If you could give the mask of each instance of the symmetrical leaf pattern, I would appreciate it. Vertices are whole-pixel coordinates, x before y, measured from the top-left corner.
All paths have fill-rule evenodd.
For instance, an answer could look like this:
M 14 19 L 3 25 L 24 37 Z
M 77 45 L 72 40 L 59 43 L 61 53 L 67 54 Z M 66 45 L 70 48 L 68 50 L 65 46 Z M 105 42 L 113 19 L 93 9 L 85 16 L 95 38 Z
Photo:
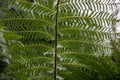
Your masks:
M 102 55 L 111 53 L 111 47 L 109 43 L 111 36 L 111 29 L 108 28 L 110 22 L 114 23 L 118 22 L 117 21 L 114 16 L 110 11 L 116 8 L 116 0 L 8 0 L 3 0 L 4 4 L 9 4 L 5 9 L 4 5 L 0 9 L 2 12 L 6 13 L 4 17 L 1 16 L 0 24 L 4 26 L 3 32 L 6 40 L 8 52 L 7 53 L 12 55 L 11 64 L 5 73 L 20 80 L 108 80 L 106 79 L 114 80 L 114 76 L 116 67 L 112 62 L 108 55 Z M 57 65 L 57 74 L 56 78 L 57 79 L 53 78 L 54 70 L 54 61 Z M 55 47 L 57 47 L 57 54 L 55 51 Z M 56 63 L 53 59 L 56 58 Z M 57 46 L 55 45 L 57 42 Z M 56 53 L 57 57 L 55 57 Z M 57 24 L 56 22 L 57 19 Z

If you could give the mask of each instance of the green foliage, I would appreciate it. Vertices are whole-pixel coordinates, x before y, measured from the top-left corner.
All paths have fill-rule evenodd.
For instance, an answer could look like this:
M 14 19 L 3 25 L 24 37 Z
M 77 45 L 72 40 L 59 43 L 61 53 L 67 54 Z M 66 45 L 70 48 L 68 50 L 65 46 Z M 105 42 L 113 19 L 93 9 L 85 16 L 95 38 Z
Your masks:
M 116 5 L 115 0 L 103 0 L 105 1 L 99 0 L 60 0 L 56 3 L 57 0 L 34 0 L 36 1 L 30 0 L 3 0 L 3 4 L 8 4 L 7 6 L 3 5 L 0 9 L 0 11 L 5 13 L 5 15 L 0 17 L 0 24 L 3 26 L 4 30 L 2 30 L 7 44 L 7 53 L 12 56 L 10 65 L 4 73 L 17 79 L 26 80 L 53 80 L 53 75 L 55 70 L 53 66 L 57 63 L 57 80 L 111 80 L 115 80 L 120 79 L 118 75 L 119 73 L 119 69 L 117 65 L 111 60 L 111 56 L 107 55 L 111 53 L 111 46 L 109 42 L 110 41 L 112 32 L 108 27 L 110 22 L 115 24 L 117 21 L 113 15 L 108 11 L 115 9 Z M 58 59 L 55 63 L 54 58 Z M 55 47 L 57 47 L 57 53 L 56 52 Z M 54 57 L 56 53 L 57 57 Z M 56 45 L 57 42 L 57 46 Z

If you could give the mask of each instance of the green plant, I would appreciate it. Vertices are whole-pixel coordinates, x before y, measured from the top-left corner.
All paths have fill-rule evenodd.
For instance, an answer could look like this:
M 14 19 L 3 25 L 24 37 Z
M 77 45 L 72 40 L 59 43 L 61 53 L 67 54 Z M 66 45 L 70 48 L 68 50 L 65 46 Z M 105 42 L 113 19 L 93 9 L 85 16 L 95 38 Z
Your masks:
M 113 62 L 108 54 L 110 54 L 112 50 L 111 49 L 110 43 L 106 43 L 111 40 L 111 36 L 112 32 L 108 27 L 111 21 L 114 25 L 117 21 L 113 15 L 108 11 L 115 8 L 115 1 L 109 0 L 102 1 L 98 0 L 35 0 L 34 4 L 33 1 L 29 0 L 3 0 L 4 5 L 2 6 L 0 10 L 6 14 L 3 17 L 2 15 L 0 23 L 4 26 L 2 31 L 7 44 L 7 53 L 12 56 L 10 66 L 6 69 L 4 73 L 17 79 L 26 80 L 63 80 L 115 80 L 119 79 L 118 75 L 119 73 L 119 69 L 117 65 Z M 6 4 L 10 4 L 6 8 L 4 7 Z

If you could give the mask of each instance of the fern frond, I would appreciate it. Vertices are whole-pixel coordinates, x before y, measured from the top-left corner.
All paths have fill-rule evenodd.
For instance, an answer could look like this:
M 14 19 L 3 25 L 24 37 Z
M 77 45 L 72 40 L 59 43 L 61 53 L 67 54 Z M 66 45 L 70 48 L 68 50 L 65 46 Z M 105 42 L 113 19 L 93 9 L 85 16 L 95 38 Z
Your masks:
M 86 10 L 99 11 L 104 11 L 109 12 L 110 9 L 113 9 L 111 10 L 115 9 L 115 5 L 114 1 L 107 2 L 109 1 L 107 0 L 106 1 L 106 2 L 101 1 L 101 2 L 96 0 L 88 1 L 90 0 L 87 1 L 83 0 L 85 1 L 81 0 L 76 1 L 72 0 L 68 0 L 67 2 L 63 0 L 61 0 L 60 3 L 59 8 L 60 6 L 60 10 L 61 8 L 64 12 L 64 10 L 71 10 L 69 11 L 77 10 Z
M 90 74 L 93 78 L 93 80 L 96 79 L 108 79 L 108 78 L 112 80 L 113 80 L 113 75 L 116 73 L 112 70 L 116 68 L 116 65 L 115 67 L 114 63 L 111 62 L 110 57 L 104 56 L 98 56 L 98 57 L 96 56 L 85 54 L 71 53 L 67 52 L 69 53 L 64 53 L 60 54 L 60 57 L 62 57 L 62 59 L 60 59 L 60 63 L 58 64 L 62 64 L 66 69 L 70 69 L 67 71 L 75 71 L 75 73 L 71 74 L 74 75 L 72 74 L 77 74 L 78 71 L 78 73 L 83 72 L 87 73 L 85 74 Z M 88 71 L 85 70 L 85 71 L 81 69 L 77 69 L 80 68 L 81 68 L 81 65 L 80 64 L 84 65 L 86 65 L 82 67 L 88 69 Z M 78 65 L 80 65 L 78 68 L 74 68 Z M 67 66 L 67 65 L 71 65 L 72 66 Z M 92 74 L 93 72 L 93 76 Z M 72 70 L 73 69 L 75 70 Z M 114 74 L 111 74 L 112 73 Z M 100 76 L 102 77 L 99 77 Z

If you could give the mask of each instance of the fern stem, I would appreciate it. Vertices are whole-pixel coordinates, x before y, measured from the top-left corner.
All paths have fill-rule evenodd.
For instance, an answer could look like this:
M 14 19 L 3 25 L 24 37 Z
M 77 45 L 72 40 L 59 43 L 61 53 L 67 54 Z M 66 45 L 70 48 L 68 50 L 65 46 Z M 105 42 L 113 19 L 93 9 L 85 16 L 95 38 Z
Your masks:
M 57 74 L 57 37 L 58 29 L 57 31 L 58 23 L 58 10 L 59 0 L 55 0 L 55 9 L 56 13 L 55 18 L 55 47 L 54 60 L 54 64 L 53 65 L 54 67 L 53 80 L 56 80 Z

